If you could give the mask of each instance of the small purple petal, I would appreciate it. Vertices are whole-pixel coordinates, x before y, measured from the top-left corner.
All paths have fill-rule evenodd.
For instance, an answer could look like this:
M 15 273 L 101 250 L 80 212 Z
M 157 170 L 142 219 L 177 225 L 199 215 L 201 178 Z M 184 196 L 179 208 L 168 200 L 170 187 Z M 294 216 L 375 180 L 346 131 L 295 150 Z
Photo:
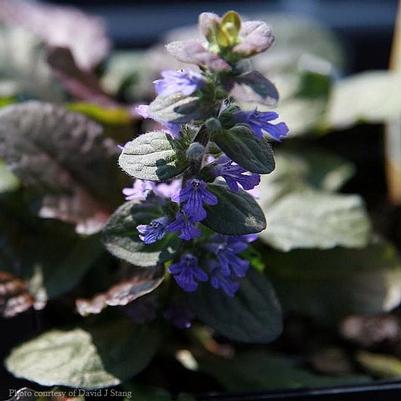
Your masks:
M 146 199 L 150 192 L 154 189 L 155 185 L 153 182 L 144 180 L 136 179 L 133 184 L 132 187 L 128 187 L 123 189 L 122 192 L 125 197 L 126 201 L 130 201 L 135 200 L 142 201 L 146 200 Z
M 166 70 L 161 73 L 162 79 L 154 81 L 156 93 L 159 95 L 165 96 L 172 95 L 178 93 L 188 96 L 204 85 L 204 81 L 202 75 L 193 71 L 189 70 L 183 70 L 179 71 L 171 70 Z
M 175 220 L 167 226 L 167 231 L 172 232 L 180 232 L 179 238 L 186 240 L 190 240 L 198 237 L 201 235 L 201 231 L 195 226 L 196 222 L 182 212 L 180 210 L 176 215 Z
M 156 242 L 160 240 L 165 236 L 166 232 L 166 228 L 168 220 L 165 216 L 157 219 L 153 220 L 147 225 L 137 225 L 137 229 L 140 234 L 139 236 L 142 241 L 146 244 L 151 244 Z

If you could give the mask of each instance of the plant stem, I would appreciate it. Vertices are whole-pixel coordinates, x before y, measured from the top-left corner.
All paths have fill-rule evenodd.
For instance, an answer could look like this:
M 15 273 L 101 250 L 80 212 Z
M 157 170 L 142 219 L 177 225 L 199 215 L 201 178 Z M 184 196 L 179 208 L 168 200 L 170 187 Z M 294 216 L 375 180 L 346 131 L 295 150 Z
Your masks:
M 388 122 L 386 127 L 385 140 L 385 152 L 386 166 L 387 182 L 390 202 L 396 205 L 401 205 L 401 108 L 400 110 L 400 117 Z M 390 69 L 397 72 L 401 73 L 401 0 L 399 2 L 399 3 L 394 32 L 393 44 L 390 63 Z

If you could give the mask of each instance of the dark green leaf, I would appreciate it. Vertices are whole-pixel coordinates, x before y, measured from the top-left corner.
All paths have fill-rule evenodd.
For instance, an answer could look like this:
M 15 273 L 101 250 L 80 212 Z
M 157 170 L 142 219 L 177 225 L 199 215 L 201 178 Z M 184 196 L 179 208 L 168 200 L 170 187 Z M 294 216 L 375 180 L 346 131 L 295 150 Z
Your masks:
M 401 359 L 391 355 L 383 354 L 378 354 L 365 351 L 359 351 L 356 355 L 356 359 L 363 369 L 374 376 L 379 378 L 390 379 L 399 379 L 401 376 Z
M 290 193 L 271 205 L 265 205 L 269 215 L 269 224 L 268 229 L 261 233 L 261 239 L 275 248 L 286 251 L 298 248 L 317 248 L 326 249 L 338 246 L 343 246 L 352 248 L 365 246 L 371 238 L 371 228 L 368 216 L 361 198 L 355 195 L 339 195 L 322 192 L 306 190 Z
M 172 399 L 171 395 L 165 390 L 161 388 L 140 384 L 135 383 L 123 385 L 124 391 L 131 391 L 131 396 L 126 398 L 122 401 L 131 401 L 134 399 L 137 401 L 171 401 Z
M 201 109 L 198 97 L 193 96 L 189 97 L 181 94 L 173 94 L 175 95 L 163 96 L 158 96 L 149 106 L 149 112 L 152 118 L 153 118 L 157 121 L 171 122 L 176 123 L 185 123 L 200 117 L 201 113 Z
M 207 213 L 207 218 L 201 222 L 213 230 L 219 233 L 229 235 L 242 235 L 260 232 L 266 228 L 266 220 L 263 212 L 252 196 L 242 190 L 238 192 L 232 192 L 225 186 L 217 184 L 209 184 L 208 189 L 216 195 L 218 199 L 217 205 L 213 206 L 205 206 Z
M 179 174 L 185 169 L 187 165 L 185 160 L 168 134 L 162 131 L 153 131 L 140 136 L 125 145 L 123 150 L 119 158 L 119 163 L 121 168 L 130 175 L 136 178 L 155 181 L 162 181 L 167 180 Z
M 257 71 L 252 71 L 243 74 L 235 78 L 234 86 L 230 93 L 233 96 L 242 102 L 254 102 L 271 106 L 276 104 L 279 98 L 279 93 L 273 83 Z
M 146 367 L 152 358 L 159 344 L 160 334 L 159 329 L 142 326 L 135 326 L 128 320 L 107 321 L 100 325 L 64 330 L 53 330 L 45 333 L 34 339 L 29 341 L 14 349 L 6 361 L 7 369 L 17 377 L 27 379 L 45 386 L 60 385 L 78 388 L 91 389 L 102 388 L 117 385 L 136 374 Z
M 265 253 L 266 273 L 272 281 L 284 309 L 314 318 L 321 323 L 334 323 L 346 315 L 355 314 L 374 314 L 388 311 L 398 306 L 401 300 L 401 261 L 394 248 L 388 244 L 379 242 L 362 249 L 351 249 L 337 248 L 330 250 L 297 250 L 286 253 L 269 251 Z
M 270 283 L 262 274 L 251 268 L 248 273 L 245 279 L 241 279 L 241 287 L 237 294 L 232 298 L 228 296 L 222 291 L 212 288 L 209 283 L 203 284 L 190 298 L 194 310 L 199 319 L 214 329 L 220 334 L 233 340 L 250 343 L 268 343 L 272 341 L 280 335 L 282 330 L 282 319 L 280 306 Z
M 213 141 L 218 145 L 225 154 L 242 167 L 247 170 L 255 173 L 264 174 L 270 173 L 274 170 L 275 166 L 274 158 L 272 149 L 267 139 L 259 139 L 245 126 L 236 126 L 228 130 L 221 130 L 212 137 Z
M 362 376 L 329 377 L 315 374 L 302 367 L 297 361 L 288 357 L 262 350 L 241 352 L 231 359 L 226 359 L 214 357 L 206 358 L 199 361 L 201 369 L 216 378 L 224 387 L 228 391 L 238 392 L 245 391 L 260 391 L 265 390 L 310 387 L 329 387 L 338 385 L 362 383 L 368 381 L 369 378 Z
M 151 220 L 162 216 L 162 211 L 150 205 L 146 205 L 135 203 L 135 200 L 124 204 L 117 209 L 105 226 L 103 232 L 103 242 L 109 252 L 115 256 L 124 260 L 137 266 L 147 267 L 154 266 L 171 258 L 173 254 L 173 248 L 177 243 L 176 235 L 168 235 L 161 240 L 154 244 L 146 245 L 139 237 L 137 226 L 141 224 L 149 224 Z

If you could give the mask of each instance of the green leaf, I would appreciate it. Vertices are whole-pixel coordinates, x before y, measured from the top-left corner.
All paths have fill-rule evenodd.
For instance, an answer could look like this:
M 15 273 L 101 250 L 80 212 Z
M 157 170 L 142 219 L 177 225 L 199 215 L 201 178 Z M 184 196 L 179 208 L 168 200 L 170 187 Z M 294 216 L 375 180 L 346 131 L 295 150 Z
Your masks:
M 165 390 L 161 388 L 157 387 L 134 383 L 130 384 L 132 383 L 123 385 L 124 391 L 132 392 L 130 397 L 126 397 L 123 401 L 131 401 L 134 399 L 137 401 L 171 401 L 172 399 L 171 395 Z
M 272 149 L 267 139 L 259 139 L 245 126 L 236 126 L 228 130 L 222 130 L 214 134 L 212 139 L 221 149 L 225 154 L 242 167 L 247 170 L 255 173 L 264 174 L 270 173 L 274 170 L 275 166 L 274 158 Z
M 117 385 L 136 374 L 146 367 L 152 358 L 159 344 L 160 334 L 158 329 L 145 326 L 135 326 L 128 320 L 106 322 L 96 326 L 62 330 L 58 329 L 47 332 L 21 345 L 13 350 L 6 360 L 6 368 L 17 377 L 33 381 L 44 386 L 59 385 L 77 388 L 92 389 L 108 387 Z
M 331 377 L 314 374 L 301 366 L 296 360 L 275 353 L 271 353 L 264 350 L 255 350 L 237 353 L 235 357 L 230 359 L 224 358 L 210 357 L 199 360 L 201 370 L 215 377 L 223 386 L 228 391 L 237 392 L 271 390 L 310 387 L 314 388 L 319 387 L 329 387 L 344 384 L 354 384 L 369 381 L 369 378 L 362 376 Z
M 149 105 L 149 112 L 152 118 L 153 118 L 157 121 L 162 121 L 176 123 L 184 123 L 198 119 L 201 115 L 201 107 L 199 103 L 199 98 L 195 96 L 190 96 L 190 97 L 180 94 L 172 94 L 174 95 L 162 96 L 157 96 L 155 100 Z
M 401 359 L 391 355 L 382 354 L 378 354 L 365 351 L 359 351 L 356 355 L 356 359 L 361 366 L 369 373 L 376 377 L 388 379 L 396 379 L 401 377 Z
M 263 212 L 252 196 L 242 190 L 238 192 L 231 192 L 226 186 L 218 184 L 209 184 L 208 189 L 217 196 L 218 200 L 217 205 L 211 206 L 206 205 L 207 218 L 201 222 L 211 229 L 219 233 L 229 235 L 241 235 L 255 233 L 259 232 L 265 229 L 266 225 L 266 221 Z
M 268 343 L 274 340 L 281 334 L 282 328 L 282 322 L 281 309 L 272 287 L 270 283 L 262 274 L 251 268 L 245 278 L 241 280 L 241 284 L 240 289 L 233 298 L 229 297 L 224 293 L 211 287 L 209 283 L 201 285 L 197 291 L 191 295 L 190 301 L 195 312 L 199 319 L 214 329 L 220 334 L 235 341 L 250 343 Z
M 275 105 L 279 98 L 279 94 L 273 83 L 257 71 L 252 71 L 243 74 L 235 78 L 235 82 L 233 88 L 230 93 L 233 96 L 238 100 L 242 102 L 253 102 L 270 106 Z
M 124 260 L 137 266 L 147 267 L 154 266 L 167 260 L 173 257 L 173 252 L 178 240 L 175 235 L 167 235 L 161 240 L 154 244 L 146 245 L 139 237 L 137 226 L 141 224 L 149 224 L 151 220 L 162 216 L 162 211 L 150 205 L 139 204 L 133 201 L 125 203 L 116 210 L 104 227 L 102 239 L 107 250 L 115 256 Z
M 272 205 L 262 203 L 269 212 L 269 224 L 267 229 L 260 234 L 260 239 L 277 249 L 287 251 L 298 248 L 313 248 L 328 249 L 337 246 L 343 246 L 352 248 L 365 246 L 371 238 L 371 228 L 368 216 L 361 198 L 355 195 L 340 195 L 316 191 L 301 191 L 287 194 Z
M 263 209 L 269 210 L 272 204 L 288 193 L 303 190 L 307 188 L 332 192 L 339 190 L 353 175 L 355 170 L 354 165 L 349 162 L 328 151 L 317 148 L 310 147 L 308 143 L 307 147 L 303 146 L 287 147 L 275 153 L 276 167 L 272 174 L 261 176 L 260 193 L 260 203 Z
M 385 243 L 378 242 L 361 249 L 351 249 L 337 248 L 330 250 L 296 250 L 286 253 L 273 251 L 265 252 L 264 257 L 266 265 L 265 272 L 272 281 L 285 312 L 293 312 L 316 319 L 320 323 L 329 324 L 336 323 L 345 316 L 352 314 L 374 314 L 388 311 L 398 306 L 401 300 L 401 261 L 394 247 Z
M 119 158 L 119 163 L 121 168 L 130 175 L 136 178 L 155 181 L 164 181 L 173 178 L 182 172 L 187 166 L 185 159 L 180 153 L 175 144 L 168 134 L 162 131 L 153 131 L 140 136 L 126 144 Z
M 19 182 L 18 180 L 4 164 L 0 159 L 0 194 L 13 191 L 17 189 L 19 186 Z
M 38 215 L 48 218 L 56 218 L 66 222 L 75 224 L 78 232 L 90 234 L 99 230 L 111 212 L 121 201 L 122 176 L 115 167 L 117 148 L 115 142 L 103 135 L 102 127 L 78 113 L 71 112 L 58 105 L 33 101 L 6 107 L 0 110 L 0 155 L 11 168 L 23 185 L 33 190 L 42 199 Z
M 341 80 L 335 85 L 330 101 L 326 124 L 330 127 L 341 129 L 361 122 L 376 123 L 398 118 L 401 111 L 401 94 L 398 89 L 401 85 L 401 74 L 384 71 L 375 71 L 357 74 L 348 78 Z

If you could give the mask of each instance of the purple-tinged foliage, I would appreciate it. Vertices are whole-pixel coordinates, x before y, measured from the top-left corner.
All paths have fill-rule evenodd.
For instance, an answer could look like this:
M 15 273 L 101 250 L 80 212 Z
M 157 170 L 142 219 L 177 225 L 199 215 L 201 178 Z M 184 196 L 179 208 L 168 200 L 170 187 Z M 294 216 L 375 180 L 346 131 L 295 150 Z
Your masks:
M 249 173 L 243 168 L 232 161 L 228 157 L 224 156 L 217 160 L 217 164 L 215 165 L 214 170 L 215 175 L 223 177 L 227 184 L 230 190 L 234 192 L 238 192 L 240 188 L 239 185 L 245 190 L 251 190 L 255 188 L 260 182 L 260 175 L 255 173 Z
M 179 71 L 173 70 L 166 70 L 161 73 L 162 79 L 154 81 L 156 93 L 159 95 L 165 96 L 172 95 L 178 93 L 188 96 L 204 85 L 204 80 L 201 74 L 191 70 L 183 70 Z
M 187 216 L 184 212 L 178 211 L 176 215 L 174 220 L 167 226 L 167 231 L 172 232 L 179 232 L 179 238 L 187 241 L 199 237 L 201 234 L 200 229 L 196 227 L 196 221 L 194 221 L 192 217 Z
M 216 196 L 207 189 L 207 185 L 204 181 L 196 179 L 190 179 L 177 195 L 172 198 L 173 201 L 178 202 L 182 205 L 182 208 L 186 215 L 190 217 L 194 222 L 201 221 L 206 218 L 207 214 L 203 206 L 204 204 L 211 205 L 216 205 L 218 201 Z
M 162 217 L 157 219 L 153 220 L 147 225 L 141 225 L 137 226 L 137 229 L 140 234 L 139 236 L 142 241 L 146 244 L 151 244 L 156 242 L 162 239 L 166 233 L 166 230 L 168 221 L 168 217 Z
M 234 114 L 234 117 L 237 123 L 241 123 L 249 125 L 251 129 L 256 136 L 261 139 L 266 132 L 269 136 L 278 141 L 287 136 L 289 130 L 286 124 L 282 122 L 274 124 L 271 121 L 278 119 L 279 115 L 275 112 L 260 112 L 256 110 L 252 111 L 239 111 Z
M 198 286 L 198 282 L 202 282 L 207 281 L 208 276 L 198 265 L 198 259 L 194 256 L 190 254 L 186 254 L 182 256 L 179 262 L 173 264 L 169 267 L 169 271 L 173 276 L 178 285 L 186 292 L 192 292 L 196 290 Z

